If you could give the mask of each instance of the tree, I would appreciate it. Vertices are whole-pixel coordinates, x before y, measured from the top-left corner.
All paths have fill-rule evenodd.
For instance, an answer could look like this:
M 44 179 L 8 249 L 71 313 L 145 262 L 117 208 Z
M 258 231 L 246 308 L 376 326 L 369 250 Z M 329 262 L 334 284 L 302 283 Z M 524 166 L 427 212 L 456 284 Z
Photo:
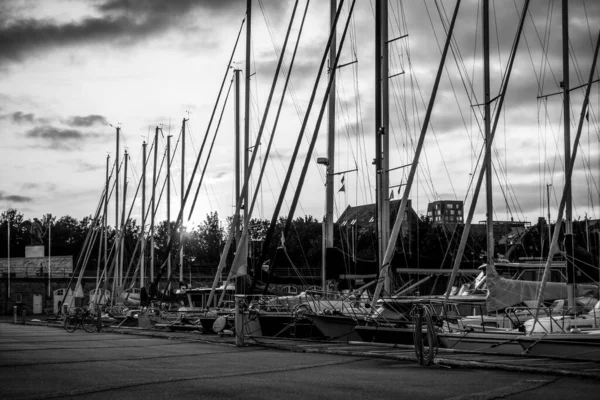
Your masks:
M 222 227 L 221 228 L 217 212 L 212 212 L 206 215 L 206 220 L 197 226 L 197 233 L 194 238 L 197 240 L 196 259 L 201 266 L 210 266 L 210 267 L 218 265 L 225 238 L 225 233 Z
M 0 215 L 0 257 L 4 258 L 8 257 L 8 243 L 9 229 L 10 231 L 10 253 L 11 257 L 24 257 L 25 253 L 25 247 L 28 243 L 29 235 L 27 231 L 20 226 L 24 220 L 24 215 L 15 209 L 9 209 Z
M 167 250 L 169 242 L 169 238 L 174 229 L 177 224 L 173 221 L 169 222 L 165 220 L 159 223 L 156 228 L 155 235 L 155 242 L 156 257 L 159 263 L 167 258 Z M 175 230 L 175 233 L 172 239 L 171 254 L 172 255 L 176 254 L 180 243 L 178 235 Z

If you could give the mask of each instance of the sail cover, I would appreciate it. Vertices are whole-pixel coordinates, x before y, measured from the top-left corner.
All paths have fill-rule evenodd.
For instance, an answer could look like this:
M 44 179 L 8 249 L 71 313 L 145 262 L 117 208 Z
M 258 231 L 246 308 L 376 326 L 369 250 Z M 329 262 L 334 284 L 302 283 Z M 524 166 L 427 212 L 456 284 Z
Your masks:
M 486 265 L 486 280 L 488 292 L 486 299 L 486 307 L 488 312 L 493 311 L 502 310 L 508 307 L 519 305 L 525 301 L 536 300 L 541 282 L 509 279 L 500 276 L 494 267 L 490 265 Z M 552 282 L 547 282 L 542 299 L 546 301 L 551 301 L 567 298 L 567 287 L 566 283 Z M 589 284 L 576 285 L 576 297 L 580 296 L 593 295 L 597 293 L 597 286 Z

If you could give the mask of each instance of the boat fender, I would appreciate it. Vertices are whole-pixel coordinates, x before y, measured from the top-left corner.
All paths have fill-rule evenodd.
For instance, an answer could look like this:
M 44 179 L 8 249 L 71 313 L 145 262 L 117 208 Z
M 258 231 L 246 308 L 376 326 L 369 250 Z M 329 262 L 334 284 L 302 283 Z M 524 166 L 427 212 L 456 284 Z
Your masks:
M 307 314 L 311 312 L 310 306 L 304 303 L 303 303 L 295 305 L 292 312 L 292 313 L 295 319 L 300 319 L 304 318 L 305 314 Z
M 223 316 L 219 317 L 218 317 L 213 324 L 212 328 L 215 333 L 219 333 L 225 329 L 227 322 L 226 318 Z

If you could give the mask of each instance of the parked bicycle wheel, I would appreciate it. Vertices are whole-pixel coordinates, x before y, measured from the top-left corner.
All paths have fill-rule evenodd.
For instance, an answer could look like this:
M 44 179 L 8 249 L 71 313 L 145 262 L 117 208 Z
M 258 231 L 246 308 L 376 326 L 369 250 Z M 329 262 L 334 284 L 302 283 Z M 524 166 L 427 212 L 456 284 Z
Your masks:
M 91 333 L 96 332 L 97 330 L 96 320 L 92 317 L 88 315 L 83 318 L 82 324 L 83 328 L 86 332 Z
M 70 333 L 74 332 L 77 328 L 79 324 L 79 319 L 74 315 L 69 315 L 66 319 L 64 325 L 65 330 Z

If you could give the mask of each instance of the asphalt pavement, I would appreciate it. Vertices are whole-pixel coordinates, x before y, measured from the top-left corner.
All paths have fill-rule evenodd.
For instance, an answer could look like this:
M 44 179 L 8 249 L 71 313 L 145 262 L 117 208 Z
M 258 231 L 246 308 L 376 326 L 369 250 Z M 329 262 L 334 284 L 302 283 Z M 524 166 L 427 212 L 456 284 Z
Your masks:
M 83 398 L 201 398 L 256 399 L 341 399 L 356 398 L 383 399 L 400 397 L 442 399 L 450 398 L 469 399 L 563 399 L 575 393 L 583 398 L 595 398 L 600 388 L 600 383 L 594 379 L 529 371 L 467 367 L 440 364 L 424 368 L 410 358 L 408 349 L 371 346 L 356 347 L 348 344 L 327 347 L 314 343 L 295 341 L 265 341 L 236 348 L 231 338 L 195 333 L 156 332 L 132 329 L 88 334 L 80 329 L 71 335 L 59 326 L 30 322 L 24 324 L 0 323 L 0 397 L 8 399 Z

